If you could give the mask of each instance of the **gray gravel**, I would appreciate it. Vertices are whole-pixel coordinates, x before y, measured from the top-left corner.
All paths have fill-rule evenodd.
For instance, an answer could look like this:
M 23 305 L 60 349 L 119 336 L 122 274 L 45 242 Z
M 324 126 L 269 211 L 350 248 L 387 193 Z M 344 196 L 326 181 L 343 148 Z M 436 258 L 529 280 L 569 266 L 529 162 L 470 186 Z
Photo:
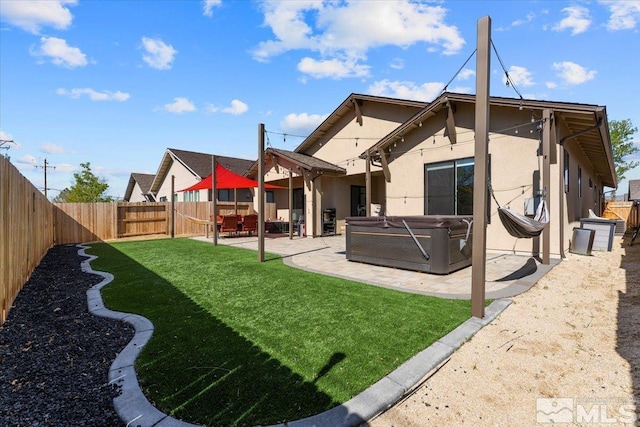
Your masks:
M 119 393 L 117 387 L 107 383 L 109 368 L 116 356 L 133 337 L 133 331 L 127 324 L 94 316 L 87 312 L 86 290 L 102 280 L 99 276 L 81 272 L 80 263 L 86 258 L 79 256 L 76 246 L 57 246 L 50 249 L 18 295 L 6 321 L 0 328 L 0 426 L 116 426 L 123 425 L 114 411 L 112 401 Z

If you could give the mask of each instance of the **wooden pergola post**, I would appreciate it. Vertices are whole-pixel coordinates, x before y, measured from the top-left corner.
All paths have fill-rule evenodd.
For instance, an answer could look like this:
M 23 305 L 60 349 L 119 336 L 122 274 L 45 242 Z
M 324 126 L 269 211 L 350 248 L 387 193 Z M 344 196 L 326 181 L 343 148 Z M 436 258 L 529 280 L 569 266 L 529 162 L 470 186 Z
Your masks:
M 491 21 L 490 16 L 485 16 L 478 21 L 477 32 L 475 121 L 475 136 L 473 210 L 472 276 L 471 303 L 471 315 L 478 318 L 484 318 L 486 265 L 486 243 L 488 166 L 488 140 L 490 103 L 489 96 L 490 71 Z
M 371 196 L 372 188 L 371 175 L 370 158 L 370 154 L 367 150 L 366 161 L 366 167 L 365 180 L 366 184 L 365 192 L 366 214 L 367 218 L 371 216 Z
M 550 187 L 551 179 L 550 175 L 551 149 L 551 110 L 547 109 L 543 110 L 542 125 L 542 143 L 543 165 L 542 177 L 543 183 L 543 196 L 547 204 L 547 210 L 551 213 L 551 205 L 550 207 L 551 197 Z M 549 222 L 542 231 L 542 243 L 543 249 L 542 260 L 542 264 L 549 265 L 550 261 L 550 234 L 551 222 L 549 217 Z
M 293 238 L 293 177 L 292 175 L 293 173 L 291 168 L 289 168 L 288 196 L 289 212 L 289 239 L 292 240 Z
M 174 198 L 175 190 L 175 177 L 173 174 L 171 177 L 171 187 L 170 216 L 171 220 L 170 225 L 170 234 L 171 238 L 175 238 L 175 196 Z
M 258 127 L 258 204 L 258 262 L 264 262 L 265 258 L 264 253 L 265 214 L 265 199 L 264 176 L 264 124 L 260 123 Z
M 213 225 L 213 243 L 215 247 L 218 243 L 217 217 L 217 197 L 216 174 L 216 160 L 215 155 L 212 155 L 212 206 L 213 214 L 212 212 L 213 221 L 212 219 Z

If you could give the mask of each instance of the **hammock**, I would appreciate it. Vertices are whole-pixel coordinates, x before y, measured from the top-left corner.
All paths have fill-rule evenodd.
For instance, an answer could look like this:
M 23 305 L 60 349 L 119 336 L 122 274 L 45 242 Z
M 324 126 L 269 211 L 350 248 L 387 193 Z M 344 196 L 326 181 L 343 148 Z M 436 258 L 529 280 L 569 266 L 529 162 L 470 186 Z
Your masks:
M 204 225 L 213 224 L 213 222 L 211 221 L 201 219 L 182 213 L 176 210 L 175 212 L 189 221 L 193 222 L 197 224 Z
M 546 202 L 543 198 L 536 211 L 534 218 L 530 218 L 510 209 L 500 206 L 489 183 L 489 190 L 494 200 L 498 206 L 498 213 L 501 221 L 509 234 L 517 238 L 531 238 L 539 236 L 549 221 L 549 217 Z

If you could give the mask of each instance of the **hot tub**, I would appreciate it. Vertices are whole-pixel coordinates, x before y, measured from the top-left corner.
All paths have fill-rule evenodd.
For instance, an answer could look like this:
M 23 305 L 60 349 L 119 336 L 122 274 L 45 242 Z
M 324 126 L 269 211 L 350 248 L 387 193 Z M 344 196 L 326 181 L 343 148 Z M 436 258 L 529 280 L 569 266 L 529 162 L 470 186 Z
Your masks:
M 384 266 L 437 274 L 447 274 L 471 265 L 471 232 L 472 216 L 420 216 L 346 217 L 346 256 L 348 260 Z

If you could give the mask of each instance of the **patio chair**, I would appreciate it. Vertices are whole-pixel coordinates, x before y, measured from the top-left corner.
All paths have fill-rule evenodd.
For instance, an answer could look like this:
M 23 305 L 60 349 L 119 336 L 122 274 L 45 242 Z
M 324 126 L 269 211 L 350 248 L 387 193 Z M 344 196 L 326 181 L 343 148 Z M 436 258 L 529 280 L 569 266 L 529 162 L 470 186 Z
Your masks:
M 222 223 L 220 227 L 220 232 L 225 232 L 229 233 L 229 238 L 233 232 L 235 235 L 238 231 L 238 220 L 236 215 L 224 215 L 222 218 Z
M 255 214 L 244 215 L 242 226 L 242 231 L 248 233 L 248 236 L 251 236 L 251 233 L 255 231 L 257 232 L 257 224 L 258 216 L 259 215 Z

